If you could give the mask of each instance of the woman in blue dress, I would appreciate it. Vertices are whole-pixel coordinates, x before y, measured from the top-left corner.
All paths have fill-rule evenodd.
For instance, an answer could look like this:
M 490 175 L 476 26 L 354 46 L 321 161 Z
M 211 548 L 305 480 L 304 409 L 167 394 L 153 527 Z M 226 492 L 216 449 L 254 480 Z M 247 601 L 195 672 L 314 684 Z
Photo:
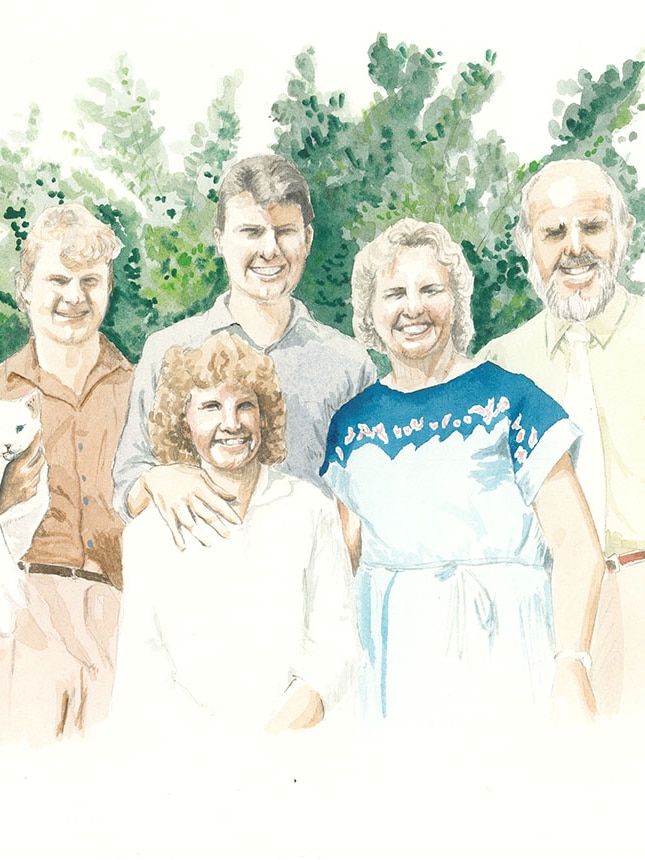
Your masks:
M 322 473 L 339 500 L 345 535 L 356 570 L 360 634 L 366 656 L 361 695 L 368 710 L 390 718 L 426 719 L 440 712 L 463 713 L 463 707 L 509 711 L 546 702 L 551 688 L 555 700 L 576 713 L 593 714 L 595 706 L 589 680 L 589 646 L 604 563 L 586 503 L 567 452 L 579 433 L 560 406 L 525 377 L 510 373 L 489 362 L 479 364 L 464 355 L 474 331 L 469 306 L 474 281 L 461 251 L 441 226 L 405 219 L 387 229 L 357 255 L 352 280 L 355 333 L 365 346 L 387 353 L 392 372 L 345 405 L 333 418 Z

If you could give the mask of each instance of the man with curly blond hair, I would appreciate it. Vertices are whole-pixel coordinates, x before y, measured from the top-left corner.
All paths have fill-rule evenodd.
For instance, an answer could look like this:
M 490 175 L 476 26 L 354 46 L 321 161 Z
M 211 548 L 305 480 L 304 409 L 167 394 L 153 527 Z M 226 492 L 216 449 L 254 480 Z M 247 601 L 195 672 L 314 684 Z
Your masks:
M 31 338 L 25 347 L 0 365 L 0 398 L 15 400 L 36 388 L 41 400 L 42 443 L 48 467 L 49 507 L 22 562 L 26 581 L 28 605 L 19 615 L 14 638 L 2 642 L 5 665 L 0 673 L 1 738 L 26 735 L 37 743 L 84 729 L 108 713 L 122 578 L 121 565 L 122 521 L 112 507 L 112 462 L 125 417 L 133 375 L 131 364 L 99 331 L 109 304 L 113 281 L 113 263 L 123 246 L 111 228 L 79 204 L 69 203 L 48 208 L 36 220 L 22 246 L 19 271 L 16 276 L 16 300 L 29 319 Z M 6 469 L 0 489 L 0 517 L 35 492 L 43 461 L 42 453 L 29 449 Z
M 229 332 L 221 332 L 198 349 L 171 348 L 164 358 L 149 424 L 153 452 L 159 464 L 179 463 L 202 468 L 214 485 L 235 498 L 240 521 L 227 540 L 211 533 L 211 546 L 200 532 L 187 537 L 184 553 L 175 546 L 161 514 L 153 504 L 126 527 L 124 538 L 124 614 L 120 638 L 114 713 L 144 730 L 161 719 L 197 720 L 199 714 L 213 716 L 234 727 L 263 725 L 271 731 L 310 727 L 319 722 L 350 682 L 356 660 L 357 646 L 349 564 L 335 504 L 314 486 L 274 468 L 284 457 L 285 408 L 272 360 Z

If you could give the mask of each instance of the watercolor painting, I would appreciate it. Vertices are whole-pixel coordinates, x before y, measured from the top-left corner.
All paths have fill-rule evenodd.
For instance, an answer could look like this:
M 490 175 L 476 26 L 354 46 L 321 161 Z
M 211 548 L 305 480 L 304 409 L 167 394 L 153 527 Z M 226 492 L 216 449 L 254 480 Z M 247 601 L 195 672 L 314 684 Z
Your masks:
M 0 487 L 0 731 L 6 856 L 240 856 L 259 857 L 563 855 L 629 856 L 637 847 L 634 782 L 643 763 L 645 555 L 645 461 L 639 444 L 645 407 L 638 377 L 645 345 L 645 157 L 643 153 L 645 61 L 632 14 L 581 19 L 552 3 L 519 22 L 511 5 L 398 11 L 377 3 L 367 15 L 341 7 L 214 9 L 199 1 L 165 14 L 146 1 L 133 9 L 119 0 L 94 23 L 78 0 L 54 10 L 38 2 L 31 16 L 10 12 L 15 42 L 4 62 L 17 79 L 7 89 L 0 135 L 0 439 L 6 450 Z M 613 785 L 592 837 L 574 824 L 608 781 Z

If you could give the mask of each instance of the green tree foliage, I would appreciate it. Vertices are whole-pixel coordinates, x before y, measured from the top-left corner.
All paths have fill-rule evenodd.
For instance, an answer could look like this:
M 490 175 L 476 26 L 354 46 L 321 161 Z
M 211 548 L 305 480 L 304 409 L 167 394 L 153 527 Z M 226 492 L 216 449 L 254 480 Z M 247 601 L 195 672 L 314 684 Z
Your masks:
M 149 92 L 145 83 L 133 77 L 127 58 L 121 56 L 110 76 L 88 81 L 96 97 L 78 99 L 79 129 L 65 134 L 72 147 L 72 169 L 36 160 L 31 153 L 39 132 L 39 109 L 32 107 L 23 130 L 15 131 L 0 143 L 0 210 L 5 228 L 0 237 L 0 360 L 19 349 L 28 338 L 28 325 L 24 315 L 17 310 L 14 294 L 14 278 L 22 243 L 36 217 L 49 206 L 78 201 L 112 227 L 125 246 L 115 263 L 113 293 L 102 331 L 133 361 L 138 360 L 145 338 L 152 331 L 182 317 L 206 308 L 226 285 L 224 266 L 216 256 L 212 235 L 219 182 L 224 167 L 235 155 L 240 126 L 233 103 L 240 77 L 225 78 L 218 96 L 208 105 L 204 122 L 196 122 L 189 142 L 184 143 L 183 170 L 171 172 L 162 128 L 154 123 L 156 93 Z M 88 142 L 83 135 L 98 132 L 98 141 Z
M 190 140 L 183 145 L 183 171 L 170 171 L 163 127 L 156 126 L 154 105 L 158 95 L 149 90 L 143 81 L 134 78 L 127 57 L 121 55 L 111 76 L 89 81 L 97 97 L 77 100 L 81 129 L 91 126 L 100 129 L 99 146 L 77 139 L 76 154 L 90 160 L 97 170 L 111 174 L 126 187 L 142 209 L 138 251 L 131 263 L 142 282 L 142 296 L 155 304 L 155 328 L 210 306 L 215 296 L 225 288 L 226 280 L 223 265 L 216 255 L 212 234 L 217 200 L 217 187 L 225 166 L 235 156 L 240 128 L 233 101 L 241 76 L 224 78 L 220 93 L 207 107 L 205 121 L 195 123 Z
M 598 160 L 617 179 L 636 218 L 645 214 L 636 172 L 616 151 L 617 134 L 623 133 L 641 106 L 642 62 L 626 61 L 621 72 L 611 66 L 595 81 L 587 71 L 580 72 L 577 82 L 562 85 L 572 101 L 555 105 L 563 119 L 551 121 L 551 131 L 558 141 L 550 152 L 523 166 L 495 130 L 478 138 L 472 120 L 493 95 L 498 82 L 495 53 L 487 51 L 482 61 L 462 64 L 450 82 L 443 83 L 441 53 L 404 44 L 392 48 L 382 33 L 368 51 L 368 72 L 377 89 L 370 104 L 357 115 L 347 112 L 344 93 L 323 94 L 316 86 L 314 49 L 308 48 L 299 55 L 286 94 L 272 106 L 277 128 L 275 150 L 296 163 L 310 183 L 316 216 L 314 248 L 299 292 L 318 317 L 348 332 L 350 328 L 349 288 L 353 257 L 359 247 L 396 220 L 405 216 L 441 222 L 461 245 L 476 278 L 473 312 L 476 330 L 473 350 L 534 315 L 540 306 L 527 284 L 525 260 L 516 252 L 511 233 L 516 222 L 521 186 L 529 174 L 551 159 L 578 157 Z M 635 260 L 643 251 L 643 227 L 637 228 L 630 259 Z
M 371 102 L 360 111 L 350 111 L 343 91 L 324 94 L 317 86 L 313 48 L 297 55 L 286 93 L 272 107 L 276 128 L 275 150 L 296 163 L 309 183 L 316 215 L 314 244 L 298 294 L 320 320 L 351 334 L 350 281 L 353 259 L 359 247 L 402 216 L 440 221 L 461 245 L 476 278 L 473 312 L 476 328 L 473 350 L 523 322 L 540 307 L 527 284 L 525 260 L 516 253 L 511 233 L 517 220 L 520 188 L 528 176 L 552 159 L 589 158 L 603 165 L 617 181 L 637 222 L 624 274 L 631 289 L 641 292 L 644 286 L 633 281 L 633 263 L 645 250 L 645 191 L 639 187 L 638 176 L 621 152 L 637 138 L 631 121 L 642 109 L 643 62 L 627 60 L 620 69 L 610 66 L 596 79 L 584 69 L 573 80 L 561 82 L 549 129 L 555 141 L 551 150 L 522 165 L 495 129 L 478 135 L 472 120 L 495 94 L 498 78 L 495 53 L 459 65 L 451 75 L 440 51 L 404 44 L 392 47 L 382 33 L 368 49 L 367 72 L 375 88 Z M 78 200 L 113 228 L 125 246 L 115 265 L 114 292 L 103 330 L 133 361 L 138 358 L 144 339 L 153 330 L 208 307 L 226 285 L 226 276 L 212 239 L 220 176 L 236 156 L 240 127 L 234 103 L 241 76 L 227 77 L 180 149 L 181 166 L 174 169 L 164 130 L 155 119 L 156 93 L 134 75 L 127 57 L 120 56 L 108 76 L 89 80 L 91 95 L 77 100 L 78 129 L 65 133 L 71 147 L 71 168 L 39 160 L 32 154 L 39 130 L 39 109 L 32 106 L 24 126 L 0 141 L 0 359 L 17 350 L 27 337 L 27 322 L 14 303 L 13 280 L 21 246 L 35 218 L 45 207 Z
M 115 264 L 115 285 L 111 310 L 103 325 L 103 330 L 132 359 L 136 358 L 142 344 L 146 327 L 153 315 L 153 306 L 140 295 L 138 278 L 134 276 L 131 264 L 138 254 L 132 242 L 141 218 L 131 202 L 118 201 L 98 178 L 81 169 L 64 172 L 60 164 L 38 161 L 31 155 L 32 144 L 37 140 L 39 129 L 39 110 L 32 106 L 24 131 L 11 133 L 8 140 L 0 142 L 0 209 L 7 231 L 0 241 L 0 328 L 2 335 L 0 346 L 0 358 L 4 359 L 22 346 L 28 338 L 28 323 L 23 314 L 18 311 L 14 296 L 14 278 L 19 263 L 18 256 L 31 225 L 45 208 L 71 201 L 83 203 L 93 214 L 112 225 L 126 247 Z

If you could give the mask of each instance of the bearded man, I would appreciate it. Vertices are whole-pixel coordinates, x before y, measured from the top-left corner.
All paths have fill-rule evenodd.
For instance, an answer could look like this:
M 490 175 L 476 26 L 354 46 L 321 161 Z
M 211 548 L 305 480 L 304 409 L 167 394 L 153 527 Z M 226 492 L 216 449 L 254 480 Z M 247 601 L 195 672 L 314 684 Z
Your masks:
M 546 308 L 516 330 L 491 342 L 481 354 L 508 369 L 525 374 L 564 406 L 584 432 L 576 466 L 607 560 L 607 570 L 593 647 L 595 690 L 600 710 L 626 712 L 645 708 L 645 637 L 641 617 L 645 609 L 645 458 L 642 439 L 645 416 L 645 387 L 634 380 L 645 361 L 645 301 L 617 284 L 618 273 L 630 242 L 634 221 L 616 184 L 601 167 L 587 160 L 566 160 L 547 164 L 523 188 L 520 217 L 515 236 L 517 246 L 527 259 L 529 280 Z

